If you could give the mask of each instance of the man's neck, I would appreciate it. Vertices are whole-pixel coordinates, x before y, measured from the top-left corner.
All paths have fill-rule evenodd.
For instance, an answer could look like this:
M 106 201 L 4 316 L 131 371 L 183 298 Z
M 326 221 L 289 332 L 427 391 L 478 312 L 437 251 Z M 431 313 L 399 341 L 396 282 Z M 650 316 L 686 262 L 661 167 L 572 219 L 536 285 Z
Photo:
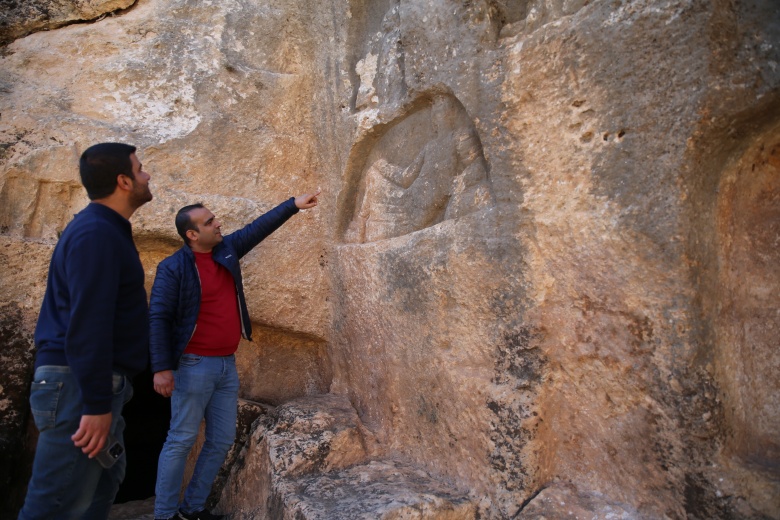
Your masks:
M 93 200 L 92 202 L 100 204 L 110 208 L 128 220 L 129 220 L 137 208 L 133 208 L 124 201 L 120 200 L 113 196 L 110 196 L 100 199 Z
M 214 248 L 205 249 L 201 247 L 196 244 L 189 244 L 189 246 L 193 252 L 198 253 L 211 253 L 213 249 Z

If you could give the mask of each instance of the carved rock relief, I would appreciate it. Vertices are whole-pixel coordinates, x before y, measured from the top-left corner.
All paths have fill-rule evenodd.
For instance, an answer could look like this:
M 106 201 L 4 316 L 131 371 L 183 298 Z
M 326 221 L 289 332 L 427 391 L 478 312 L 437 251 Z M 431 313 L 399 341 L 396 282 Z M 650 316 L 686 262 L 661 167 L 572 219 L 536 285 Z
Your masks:
M 72 150 L 68 147 L 58 147 L 31 155 L 27 160 L 10 168 L 0 176 L 0 233 L 9 233 L 30 238 L 55 238 L 71 220 L 73 215 L 82 209 L 88 202 L 87 194 L 78 179 L 77 168 L 72 167 L 75 161 Z
M 362 110 L 375 107 L 380 104 L 390 104 L 403 100 L 408 92 L 405 78 L 404 55 L 402 41 L 399 6 L 397 5 L 387 11 L 382 20 L 380 30 L 371 37 L 367 45 L 368 51 L 364 58 L 358 61 L 355 66 L 355 70 L 359 77 L 359 86 L 355 99 L 355 110 Z
M 479 137 L 473 124 L 461 103 L 451 95 L 438 95 L 424 102 L 422 106 L 392 122 L 370 151 L 359 178 L 359 186 L 351 219 L 343 236 L 346 243 L 365 243 L 401 236 L 421 230 L 446 220 L 460 217 L 494 205 L 487 163 Z

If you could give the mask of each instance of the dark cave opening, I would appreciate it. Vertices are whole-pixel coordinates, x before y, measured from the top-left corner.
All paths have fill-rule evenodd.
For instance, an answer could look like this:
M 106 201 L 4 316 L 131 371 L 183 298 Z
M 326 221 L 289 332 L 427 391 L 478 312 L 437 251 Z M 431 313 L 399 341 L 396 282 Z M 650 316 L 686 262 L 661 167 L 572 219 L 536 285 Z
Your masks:
M 158 458 L 166 437 L 170 420 L 170 400 L 159 395 L 153 389 L 153 375 L 148 368 L 133 379 L 133 397 L 125 406 L 123 413 L 126 423 L 124 436 L 127 461 L 127 469 L 125 478 L 116 496 L 115 504 L 144 499 L 154 496 Z

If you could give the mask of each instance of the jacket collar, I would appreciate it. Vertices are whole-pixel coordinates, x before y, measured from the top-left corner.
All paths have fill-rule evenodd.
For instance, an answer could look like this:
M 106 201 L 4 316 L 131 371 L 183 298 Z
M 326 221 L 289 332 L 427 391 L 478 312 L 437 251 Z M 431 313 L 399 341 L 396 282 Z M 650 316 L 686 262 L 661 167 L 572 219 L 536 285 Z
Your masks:
M 180 249 L 184 254 L 194 262 L 194 257 L 195 259 L 194 253 L 190 246 L 185 243 Z M 224 242 L 221 242 L 213 248 L 211 253 L 213 258 L 218 253 L 225 247 Z

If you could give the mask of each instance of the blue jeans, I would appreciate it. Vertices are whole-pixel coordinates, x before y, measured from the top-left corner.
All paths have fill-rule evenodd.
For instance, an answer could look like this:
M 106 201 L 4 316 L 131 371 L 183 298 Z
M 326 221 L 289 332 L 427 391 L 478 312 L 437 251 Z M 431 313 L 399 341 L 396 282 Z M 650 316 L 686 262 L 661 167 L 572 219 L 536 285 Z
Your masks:
M 171 398 L 171 426 L 159 458 L 154 513 L 156 518 L 167 518 L 174 515 L 179 508 L 186 513 L 192 513 L 203 509 L 218 471 L 235 439 L 239 382 L 233 355 L 213 357 L 185 354 L 180 359 L 179 368 L 174 371 L 174 389 Z M 205 440 L 190 481 L 185 492 L 183 502 L 179 506 L 179 498 L 187 457 L 198 435 L 202 419 L 206 421 Z
M 78 430 L 82 414 L 82 401 L 76 380 L 67 366 L 41 366 L 36 369 L 31 389 L 30 402 L 35 424 L 40 432 L 35 453 L 32 476 L 28 486 L 25 502 L 18 516 L 19 520 L 35 520 L 106 519 L 120 484 L 124 478 L 126 465 L 125 454 L 109 469 L 105 469 L 94 459 L 89 459 L 72 441 L 71 436 Z M 133 392 L 130 380 L 125 376 L 115 373 L 113 379 L 112 424 L 111 431 L 123 444 L 124 420 L 121 414 L 124 404 L 131 399 Z

